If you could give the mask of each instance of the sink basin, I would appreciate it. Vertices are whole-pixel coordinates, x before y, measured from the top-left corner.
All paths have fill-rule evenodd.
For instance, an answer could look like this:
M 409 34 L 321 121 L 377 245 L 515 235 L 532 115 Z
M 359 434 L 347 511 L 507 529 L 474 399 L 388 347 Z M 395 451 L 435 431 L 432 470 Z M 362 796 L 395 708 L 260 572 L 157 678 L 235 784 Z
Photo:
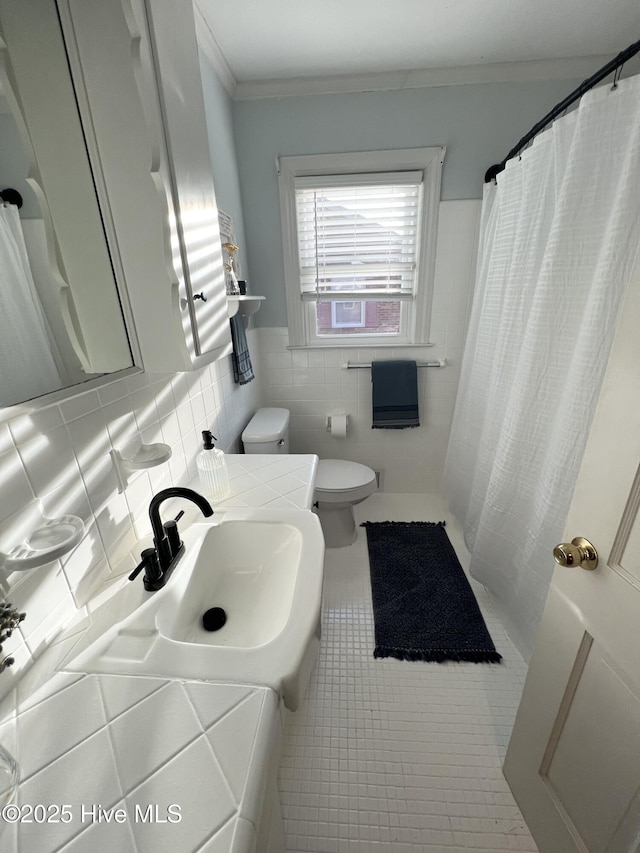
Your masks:
M 262 646 L 277 637 L 285 628 L 290 617 L 302 546 L 302 532 L 292 524 L 260 521 L 229 521 L 209 528 L 204 534 L 195 566 L 178 607 L 172 599 L 165 602 L 158 610 L 156 625 L 161 634 L 179 642 L 245 648 Z M 202 614 L 211 607 L 221 607 L 227 615 L 227 621 L 219 630 L 211 631 L 203 628 Z
M 145 592 L 140 579 L 128 583 L 93 616 L 90 623 L 60 668 L 74 671 L 158 676 L 265 685 L 277 691 L 291 710 L 297 709 L 319 648 L 324 542 L 317 516 L 303 509 L 253 509 L 236 509 L 214 516 L 215 522 L 195 523 L 183 533 L 185 553 L 165 587 L 157 592 Z M 202 615 L 211 608 L 223 608 L 227 620 L 219 630 L 210 631 L 203 628 Z

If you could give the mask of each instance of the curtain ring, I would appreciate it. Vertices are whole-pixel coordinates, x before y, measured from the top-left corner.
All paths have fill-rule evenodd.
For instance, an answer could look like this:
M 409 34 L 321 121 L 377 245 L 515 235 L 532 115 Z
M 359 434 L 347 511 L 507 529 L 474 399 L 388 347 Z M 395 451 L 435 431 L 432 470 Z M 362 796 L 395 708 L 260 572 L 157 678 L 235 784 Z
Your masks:
M 612 91 L 618 89 L 618 82 L 621 76 L 624 65 L 623 62 L 614 72 L 613 84 L 611 88 Z

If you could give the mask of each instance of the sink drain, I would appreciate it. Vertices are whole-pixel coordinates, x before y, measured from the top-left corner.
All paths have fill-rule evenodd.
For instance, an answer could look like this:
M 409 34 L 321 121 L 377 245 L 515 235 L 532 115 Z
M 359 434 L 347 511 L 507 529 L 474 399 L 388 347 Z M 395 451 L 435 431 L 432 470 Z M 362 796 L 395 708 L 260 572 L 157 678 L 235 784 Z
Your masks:
M 227 618 L 226 612 L 221 607 L 213 607 L 205 612 L 202 617 L 202 624 L 206 631 L 216 631 L 223 627 L 226 622 Z

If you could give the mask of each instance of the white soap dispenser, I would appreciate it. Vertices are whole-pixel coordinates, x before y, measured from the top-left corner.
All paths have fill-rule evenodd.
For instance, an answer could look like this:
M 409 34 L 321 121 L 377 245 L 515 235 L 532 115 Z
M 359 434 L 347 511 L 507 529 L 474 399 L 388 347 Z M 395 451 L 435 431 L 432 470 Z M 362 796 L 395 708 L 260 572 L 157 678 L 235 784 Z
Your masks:
M 230 492 L 230 484 L 224 452 L 214 447 L 213 441 L 215 438 L 209 430 L 203 430 L 202 434 L 203 440 L 203 449 L 198 455 L 196 459 L 201 489 L 205 497 L 215 502 L 224 499 Z

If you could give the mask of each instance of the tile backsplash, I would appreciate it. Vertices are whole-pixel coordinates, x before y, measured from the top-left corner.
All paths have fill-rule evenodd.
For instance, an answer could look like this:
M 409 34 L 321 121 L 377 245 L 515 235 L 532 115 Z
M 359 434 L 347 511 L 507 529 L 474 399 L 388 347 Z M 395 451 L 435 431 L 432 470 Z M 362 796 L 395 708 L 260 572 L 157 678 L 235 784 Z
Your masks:
M 229 356 L 194 373 L 161 374 L 143 373 L 114 381 L 97 390 L 82 392 L 61 402 L 0 424 L 0 481 L 3 487 L 0 508 L 0 538 L 2 551 L 21 540 L 29 510 L 40 506 L 47 517 L 75 514 L 84 521 L 85 534 L 80 544 L 68 555 L 42 568 L 22 573 L 0 574 L 1 594 L 28 617 L 4 645 L 3 654 L 11 654 L 17 662 L 0 677 L 0 697 L 5 694 L 66 624 L 84 612 L 91 595 L 115 576 L 128 572 L 134 567 L 138 540 L 149 532 L 148 507 L 152 494 L 169 485 L 184 484 L 196 475 L 195 458 L 201 447 L 201 430 L 210 428 L 224 451 L 237 453 L 240 433 L 255 410 L 263 403 L 259 380 L 243 386 L 234 385 Z M 126 491 L 121 495 L 109 450 L 122 448 L 138 437 L 144 443 L 165 442 L 173 451 L 168 463 L 132 474 Z M 248 331 L 249 346 L 257 362 L 258 332 Z

